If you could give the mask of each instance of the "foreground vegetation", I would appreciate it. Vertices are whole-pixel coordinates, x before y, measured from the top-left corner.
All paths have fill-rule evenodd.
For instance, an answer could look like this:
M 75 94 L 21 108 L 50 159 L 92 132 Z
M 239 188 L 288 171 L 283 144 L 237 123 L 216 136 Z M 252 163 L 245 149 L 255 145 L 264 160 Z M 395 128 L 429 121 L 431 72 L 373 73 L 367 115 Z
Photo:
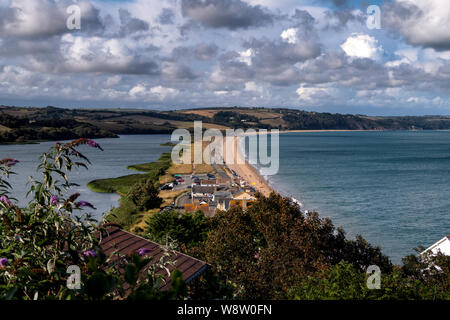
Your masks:
M 17 207 L 8 178 L 18 161 L 14 159 L 0 159 L 0 300 L 56 300 L 79 300 L 156 299 L 172 299 L 181 298 L 187 295 L 186 284 L 182 281 L 180 272 L 175 269 L 172 273 L 172 288 L 162 293 L 159 289 L 163 280 L 162 275 L 157 272 L 158 268 L 166 269 L 173 262 L 169 260 L 152 261 L 156 267 L 144 272 L 144 267 L 151 262 L 144 251 L 125 257 L 117 257 L 115 253 L 107 257 L 100 249 L 98 234 L 104 230 L 94 222 L 89 215 L 82 216 L 75 214 L 93 205 L 85 201 L 79 200 L 80 194 L 69 194 L 69 189 L 72 185 L 65 175 L 75 167 L 87 167 L 89 160 L 76 149 L 82 145 L 88 145 L 94 148 L 102 149 L 93 140 L 81 139 L 66 144 L 58 144 L 42 156 L 38 170 L 42 176 L 31 180 L 30 193 L 33 197 L 28 206 L 23 208 Z M 81 272 L 81 287 L 77 286 L 76 280 L 67 282 L 69 266 L 77 266 Z M 123 290 L 125 283 L 131 288 L 127 293 Z M 169 257 L 173 254 L 168 251 L 165 256 Z M 124 275 L 119 271 L 124 269 Z
M 65 175 L 75 167 L 88 167 L 89 161 L 77 148 L 83 145 L 101 149 L 93 140 L 80 139 L 67 144 L 58 144 L 43 156 L 38 169 L 42 175 L 41 179 L 32 179 L 29 192 L 34 196 L 26 208 L 18 207 L 7 179 L 18 160 L 12 159 L 0 159 L 0 299 L 80 299 L 87 300 L 124 299 L 273 299 L 300 299 L 305 300 L 328 299 L 424 299 L 429 300 L 450 299 L 450 257 L 442 255 L 409 256 L 404 258 L 401 266 L 393 265 L 378 247 L 374 247 L 360 236 L 354 240 L 348 239 L 342 229 L 336 229 L 329 219 L 321 219 L 317 213 L 303 214 L 297 205 L 275 193 L 267 197 L 261 196 L 246 210 L 236 206 L 211 218 L 200 213 L 184 214 L 173 211 L 158 211 L 147 217 L 147 225 L 144 236 L 153 241 L 165 244 L 208 262 L 211 267 L 193 285 L 186 285 L 181 279 L 181 274 L 175 270 L 172 274 L 172 289 L 164 292 L 159 291 L 162 276 L 152 268 L 140 278 L 144 265 L 150 262 L 145 256 L 134 255 L 120 258 L 125 272 L 122 278 L 114 254 L 108 257 L 101 252 L 97 235 L 104 228 L 98 225 L 87 215 L 82 217 L 76 213 L 94 205 L 79 199 L 82 195 L 69 193 L 70 183 Z M 124 198 L 140 211 L 158 208 L 162 202 L 155 187 L 157 181 L 147 178 L 130 187 Z M 71 290 L 66 286 L 67 266 L 77 265 L 82 269 L 81 290 Z M 372 264 L 381 269 L 381 289 L 368 290 L 366 269 Z M 161 266 L 159 261 L 152 261 L 157 267 L 164 268 L 174 262 L 167 259 Z M 122 290 L 125 283 L 132 288 L 128 295 Z
M 203 276 L 204 286 L 199 298 L 207 297 L 211 298 L 270 299 L 298 299 L 302 300 L 341 299 L 410 299 L 421 300 L 450 299 L 450 257 L 444 255 L 420 257 L 413 255 L 404 258 L 402 266 L 393 265 L 387 257 L 383 255 L 380 248 L 372 246 L 360 236 L 353 240 L 347 239 L 343 230 L 335 228 L 329 219 L 321 219 L 317 213 L 302 214 L 298 206 L 274 193 L 267 198 L 260 195 L 257 201 L 246 211 L 237 206 L 226 212 L 220 212 L 212 219 L 199 214 L 182 215 L 176 212 L 163 212 L 150 217 L 147 237 L 156 241 L 169 238 L 175 240 L 179 249 L 206 261 L 212 266 L 212 271 L 207 275 Z M 377 265 L 381 270 L 381 289 L 370 290 L 367 286 L 367 267 L 371 265 Z

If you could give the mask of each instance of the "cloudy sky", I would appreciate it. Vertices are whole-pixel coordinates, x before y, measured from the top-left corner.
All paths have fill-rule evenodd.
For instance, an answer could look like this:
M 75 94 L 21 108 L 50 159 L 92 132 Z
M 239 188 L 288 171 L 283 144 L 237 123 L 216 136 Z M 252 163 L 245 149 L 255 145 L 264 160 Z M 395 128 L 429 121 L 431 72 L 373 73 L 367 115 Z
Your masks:
M 234 106 L 286 107 L 320 111 L 382 115 L 450 114 L 450 0 L 394 0 L 390 1 L 312 0 L 86 0 L 0 0 L 0 104 L 28 106 L 97 107 L 137 107 L 155 109 Z M 81 8 L 81 30 L 69 30 L 66 25 L 68 7 L 74 3 Z M 370 29 L 366 26 L 368 5 L 378 5 L 381 10 L 381 29 Z

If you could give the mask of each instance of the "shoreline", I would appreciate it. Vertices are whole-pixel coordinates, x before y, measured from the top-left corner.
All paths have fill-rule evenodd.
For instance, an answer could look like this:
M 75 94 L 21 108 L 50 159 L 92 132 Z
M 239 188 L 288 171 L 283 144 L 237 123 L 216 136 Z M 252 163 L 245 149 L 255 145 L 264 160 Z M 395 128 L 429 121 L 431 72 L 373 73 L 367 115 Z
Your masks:
M 238 145 L 240 137 L 234 137 L 233 141 L 234 151 L 234 164 L 226 164 L 226 167 L 234 171 L 244 180 L 251 186 L 255 188 L 258 192 L 262 193 L 266 197 L 270 195 L 274 191 L 278 192 L 270 186 L 269 182 L 262 176 L 257 168 L 248 162 Z

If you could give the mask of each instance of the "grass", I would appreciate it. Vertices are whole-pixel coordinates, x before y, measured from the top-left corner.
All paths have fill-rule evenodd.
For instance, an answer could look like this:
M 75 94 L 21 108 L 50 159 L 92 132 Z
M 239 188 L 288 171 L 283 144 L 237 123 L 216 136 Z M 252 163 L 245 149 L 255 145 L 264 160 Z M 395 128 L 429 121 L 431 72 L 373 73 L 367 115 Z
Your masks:
M 116 223 L 120 225 L 125 229 L 137 233 L 144 232 L 147 228 L 146 222 L 150 216 L 161 210 L 158 208 L 147 211 L 139 211 L 133 203 L 125 196 L 129 191 L 131 187 L 145 179 L 151 179 L 162 184 L 174 181 L 173 175 L 178 174 L 207 173 L 213 173 L 214 170 L 212 166 L 205 164 L 198 165 L 184 164 L 179 165 L 172 162 L 170 153 L 165 153 L 161 155 L 160 159 L 154 162 L 134 165 L 127 167 L 128 169 L 144 173 L 137 173 L 115 178 L 96 180 L 89 182 L 88 187 L 93 191 L 103 193 L 117 193 L 122 196 L 118 207 L 111 210 L 105 217 L 105 221 Z M 171 206 L 177 197 L 186 192 L 186 190 L 172 191 L 174 190 L 163 190 L 158 194 L 163 200 L 161 207 Z
M 160 197 L 164 200 L 163 201 L 162 207 L 170 206 L 174 202 L 177 197 L 186 192 L 186 190 L 180 190 L 176 191 L 170 190 L 164 190 L 160 192 L 159 197 Z
M 127 194 L 131 187 L 144 179 L 151 179 L 158 182 L 160 176 L 165 174 L 165 171 L 171 166 L 171 155 L 168 153 L 164 153 L 156 162 L 134 165 L 128 167 L 128 169 L 147 173 L 143 174 L 133 174 L 120 177 L 96 180 L 89 182 L 88 185 L 89 189 L 95 192 L 104 193 L 117 193 L 123 196 L 123 195 Z

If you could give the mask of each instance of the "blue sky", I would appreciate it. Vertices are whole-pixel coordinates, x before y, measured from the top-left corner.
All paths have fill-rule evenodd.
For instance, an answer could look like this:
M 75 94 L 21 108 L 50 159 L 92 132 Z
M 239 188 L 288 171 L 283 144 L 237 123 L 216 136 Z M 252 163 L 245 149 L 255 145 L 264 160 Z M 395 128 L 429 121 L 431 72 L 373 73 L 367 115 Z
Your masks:
M 103 0 L 0 0 L 0 95 L 2 104 L 28 106 L 97 107 L 136 107 L 154 109 L 243 106 L 284 107 L 320 111 L 377 115 L 395 115 L 450 114 L 450 2 L 445 0 L 395 0 L 391 1 L 317 0 Z M 81 8 L 81 31 L 66 29 L 67 7 L 76 3 Z M 381 11 L 381 29 L 368 29 L 367 5 L 378 5 Z

